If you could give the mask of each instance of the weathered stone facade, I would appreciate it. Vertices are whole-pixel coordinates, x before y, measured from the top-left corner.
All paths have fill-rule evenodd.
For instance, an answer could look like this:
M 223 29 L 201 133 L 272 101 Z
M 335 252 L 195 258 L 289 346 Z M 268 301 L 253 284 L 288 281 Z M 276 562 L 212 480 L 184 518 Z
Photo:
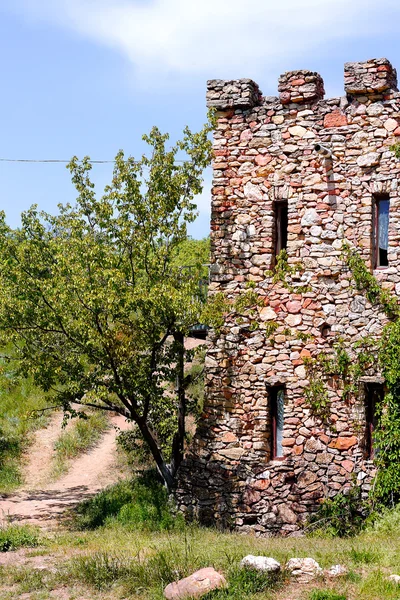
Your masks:
M 325 426 L 313 414 L 304 396 L 308 383 L 303 357 L 314 357 L 330 348 L 335 337 L 340 335 L 349 347 L 367 334 L 378 336 L 386 319 L 355 290 L 340 253 L 344 239 L 358 246 L 367 264 L 372 268 L 373 238 L 373 208 L 375 199 L 385 193 L 390 199 L 388 266 L 373 271 L 386 288 L 400 294 L 400 198 L 398 189 L 399 163 L 390 148 L 400 137 L 400 97 L 396 85 L 396 73 L 387 59 L 345 64 L 345 97 L 325 100 L 323 80 L 317 73 L 302 70 L 284 74 L 279 81 L 279 97 L 262 97 L 257 84 L 250 80 L 208 81 L 207 104 L 217 109 L 218 121 L 214 137 L 214 174 L 212 194 L 212 272 L 210 294 L 220 291 L 235 299 L 251 280 L 265 304 L 259 308 L 259 329 L 253 330 L 229 315 L 219 336 L 212 334 L 206 361 L 206 405 L 198 430 L 181 470 L 177 496 L 181 509 L 205 523 L 214 523 L 262 535 L 296 533 L 321 500 L 347 488 L 356 477 L 366 495 L 375 467 L 365 456 L 365 412 L 361 383 L 359 397 L 346 402 L 333 381 L 329 387 L 332 427 Z M 299 294 L 275 282 L 265 271 L 273 269 L 276 240 L 275 204 L 288 201 L 287 248 L 289 264 L 301 263 L 303 269 L 293 287 L 308 285 L 310 290 Z M 285 386 L 283 457 L 274 461 L 271 446 L 271 390 L 278 384 Z M 325 158 L 315 152 L 315 144 L 326 146 L 332 155 Z M 270 322 L 278 326 L 271 336 Z

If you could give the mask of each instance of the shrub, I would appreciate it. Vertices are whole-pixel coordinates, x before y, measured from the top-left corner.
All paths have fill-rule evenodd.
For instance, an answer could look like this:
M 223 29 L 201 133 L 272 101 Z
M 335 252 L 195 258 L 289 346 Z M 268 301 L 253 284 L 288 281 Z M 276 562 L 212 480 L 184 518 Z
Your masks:
M 0 552 L 14 551 L 22 547 L 36 547 L 39 543 L 38 530 L 27 526 L 10 525 L 0 527 Z
M 365 549 L 360 549 L 352 548 L 349 552 L 349 556 L 354 563 L 359 564 L 369 564 L 378 563 L 381 557 L 380 553 L 371 550 Z
M 183 519 L 181 515 L 175 516 L 169 503 L 167 491 L 157 479 L 152 471 L 149 475 L 142 476 L 133 482 L 127 481 L 118 483 L 105 489 L 93 498 L 84 501 L 76 509 L 76 514 L 74 520 L 76 526 L 80 529 L 93 529 L 103 525 L 110 525 L 114 523 L 118 523 L 130 529 L 143 529 L 155 531 L 181 528 L 183 524 Z
M 362 502 L 361 495 L 361 491 L 358 486 L 354 486 L 346 493 L 339 493 L 333 499 L 329 498 L 325 499 L 315 514 L 310 519 L 307 530 L 315 535 L 347 537 L 355 535 L 362 529 L 368 512 L 368 507 Z
M 205 600 L 246 600 L 254 594 L 258 594 L 275 591 L 281 587 L 285 577 L 285 573 L 271 573 L 261 572 L 254 569 L 235 566 L 230 569 L 227 575 L 228 586 L 226 588 L 211 592 L 204 597 Z
M 385 509 L 381 512 L 372 514 L 368 521 L 368 523 L 366 527 L 366 531 L 370 533 L 392 534 L 396 531 L 400 532 L 400 504 L 391 509 Z
M 133 497 L 132 482 L 124 481 L 108 487 L 92 498 L 83 501 L 75 508 L 74 522 L 78 529 L 94 529 L 103 525 L 105 521 L 108 517 L 117 515 L 123 506 L 129 503 Z
M 130 430 L 120 432 L 117 438 L 118 449 L 123 451 L 128 466 L 133 470 L 137 469 L 139 466 L 145 468 L 150 464 L 150 458 L 149 451 L 144 442 L 136 425 Z
M 339 594 L 331 590 L 314 590 L 310 593 L 309 598 L 309 600 L 347 600 L 347 598 L 344 594 Z
M 100 552 L 90 556 L 78 556 L 71 561 L 71 575 L 82 581 L 99 589 L 107 587 L 117 580 L 128 576 L 129 574 L 132 561 L 103 552 Z

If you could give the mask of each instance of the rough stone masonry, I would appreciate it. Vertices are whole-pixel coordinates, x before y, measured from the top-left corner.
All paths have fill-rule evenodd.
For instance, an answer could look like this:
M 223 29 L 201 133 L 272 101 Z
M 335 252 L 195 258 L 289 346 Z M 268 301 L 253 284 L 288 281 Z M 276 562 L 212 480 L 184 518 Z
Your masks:
M 304 396 L 308 383 L 303 357 L 316 357 L 331 347 L 338 335 L 349 348 L 365 335 L 379 335 L 386 319 L 355 290 L 340 253 L 344 239 L 355 245 L 384 287 L 400 295 L 400 201 L 398 189 L 399 162 L 389 147 L 400 138 L 400 100 L 395 69 L 386 58 L 345 64 L 345 97 L 324 100 L 324 84 L 320 74 L 304 70 L 286 73 L 279 78 L 279 97 L 263 97 L 256 83 L 249 79 L 208 82 L 207 105 L 216 109 L 218 118 L 214 139 L 211 233 L 212 247 L 212 269 L 210 295 L 222 290 L 232 300 L 252 282 L 264 305 L 258 309 L 258 329 L 253 330 L 228 314 L 220 335 L 211 332 L 206 364 L 206 402 L 199 428 L 180 471 L 177 495 L 181 510 L 204 523 L 212 523 L 262 535 L 295 535 L 323 499 L 344 490 L 357 481 L 366 496 L 374 473 L 373 460 L 366 454 L 367 420 L 365 401 L 367 381 L 379 384 L 379 373 L 360 383 L 360 394 L 346 402 L 334 381 L 329 386 L 332 425 L 328 427 L 315 417 Z M 273 283 L 268 271 L 273 270 L 277 245 L 277 206 L 286 206 L 286 247 L 289 264 L 301 263 L 303 269 L 291 292 L 280 283 Z M 389 200 L 387 263 L 375 268 L 376 207 L 382 197 Z M 273 450 L 273 401 L 275 389 L 284 389 L 283 427 L 280 440 L 281 456 Z M 317 143 L 329 149 L 327 158 L 314 151 Z M 307 292 L 296 293 L 296 286 L 309 285 Z M 271 336 L 271 322 L 277 327 Z

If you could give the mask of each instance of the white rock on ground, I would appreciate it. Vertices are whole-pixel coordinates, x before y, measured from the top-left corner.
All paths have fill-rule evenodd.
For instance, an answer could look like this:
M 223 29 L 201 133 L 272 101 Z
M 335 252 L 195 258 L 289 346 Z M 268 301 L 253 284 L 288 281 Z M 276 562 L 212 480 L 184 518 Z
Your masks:
M 399 584 L 400 584 L 400 576 L 396 574 L 391 574 L 388 579 L 393 582 Z
M 291 558 L 286 565 L 286 569 L 290 572 L 292 576 L 296 578 L 299 583 L 309 583 L 317 577 L 322 575 L 323 571 L 319 565 L 314 559 L 310 558 Z
M 261 556 L 248 555 L 242 559 L 241 563 L 240 563 L 242 567 L 247 567 L 266 572 L 278 572 L 281 568 L 280 563 L 273 558 Z
M 348 572 L 348 570 L 346 566 L 338 564 L 333 566 L 326 572 L 327 576 L 332 577 L 338 577 L 346 575 Z
M 183 600 L 195 598 L 198 598 L 215 589 L 221 588 L 227 585 L 225 578 L 211 567 L 204 568 L 181 580 L 172 583 L 167 586 L 164 591 L 164 594 L 167 600 Z

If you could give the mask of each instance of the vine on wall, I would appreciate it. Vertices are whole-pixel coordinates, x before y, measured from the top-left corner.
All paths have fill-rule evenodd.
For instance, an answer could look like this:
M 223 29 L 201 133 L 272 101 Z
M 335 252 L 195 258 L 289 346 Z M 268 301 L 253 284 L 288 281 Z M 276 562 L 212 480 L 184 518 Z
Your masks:
M 214 329 L 215 333 L 219 336 L 222 328 L 228 315 L 232 315 L 235 318 L 237 325 L 248 324 L 250 332 L 258 329 L 259 325 L 257 308 L 264 305 L 264 300 L 255 290 L 255 283 L 251 281 L 246 283 L 246 289 L 241 291 L 234 300 L 228 298 L 224 292 L 218 292 L 212 295 L 205 306 L 201 316 L 201 321 Z
M 356 249 L 345 243 L 342 256 L 345 263 L 350 270 L 357 290 L 364 293 L 369 302 L 384 312 L 390 321 L 384 326 L 380 339 L 370 336 L 366 336 L 348 348 L 342 339 L 338 338 L 333 342 L 331 351 L 318 357 L 304 360 L 309 386 L 306 392 L 306 398 L 313 412 L 325 425 L 330 425 L 330 401 L 327 383 L 341 391 L 343 400 L 348 401 L 353 396 L 358 395 L 361 377 L 378 369 L 384 379 L 386 392 L 381 404 L 377 409 L 379 421 L 374 434 L 374 443 L 377 450 L 375 458 L 377 473 L 371 493 L 373 504 L 389 506 L 400 502 L 400 309 L 397 297 L 384 289 L 370 272 L 361 256 Z M 251 331 L 257 328 L 258 318 L 257 308 L 263 304 L 263 299 L 255 292 L 253 283 L 249 282 L 247 289 L 240 294 L 235 301 L 228 301 L 222 292 L 216 293 L 205 309 L 204 319 L 219 333 L 228 313 L 233 315 L 237 321 L 247 323 Z M 294 284 L 292 279 L 300 279 L 303 268 L 301 263 L 289 265 L 287 253 L 284 249 L 278 256 L 274 272 L 267 271 L 266 276 L 272 277 L 272 284 L 281 283 L 289 292 L 304 293 L 310 291 L 309 285 Z M 272 336 L 278 325 L 274 321 L 267 325 L 266 332 L 267 337 Z M 300 334 L 299 340 L 304 335 L 304 343 L 309 337 L 305 334 Z
M 333 342 L 331 352 L 321 355 L 317 358 L 304 360 L 307 376 L 310 382 L 306 396 L 313 413 L 326 424 L 330 424 L 330 403 L 327 382 L 342 391 L 342 398 L 346 401 L 359 394 L 360 380 L 365 374 L 374 372 L 378 369 L 384 379 L 386 394 L 377 409 L 378 425 L 374 433 L 374 443 L 376 448 L 375 461 L 377 472 L 371 494 L 371 499 L 375 505 L 390 506 L 400 502 L 400 308 L 397 297 L 383 288 L 367 267 L 362 256 L 346 242 L 343 246 L 342 258 L 350 270 L 357 290 L 363 293 L 371 304 L 384 312 L 389 321 L 384 327 L 380 338 L 366 336 L 352 345 L 350 349 L 346 347 L 343 340 L 338 338 Z M 302 292 L 307 290 L 292 286 L 292 278 L 301 271 L 301 264 L 288 265 L 287 255 L 284 250 L 278 257 L 274 273 L 265 273 L 272 276 L 272 283 L 280 282 L 290 291 Z
M 369 302 L 383 311 L 389 319 L 388 323 L 384 326 L 381 337 L 377 340 L 375 353 L 377 360 L 377 365 L 384 379 L 386 391 L 383 399 L 378 407 L 378 426 L 374 433 L 374 443 L 376 448 L 375 461 L 377 472 L 371 494 L 375 503 L 388 506 L 392 506 L 400 501 L 400 309 L 397 297 L 382 288 L 377 280 L 370 272 L 357 250 L 345 244 L 343 248 L 343 255 L 346 263 L 350 269 L 357 289 L 364 292 Z
M 338 337 L 333 344 L 331 353 L 321 354 L 318 358 L 304 359 L 307 377 L 311 383 L 305 393 L 308 402 L 314 415 L 320 418 L 325 424 L 329 424 L 330 410 L 330 403 L 326 383 L 330 382 L 332 387 L 340 388 L 343 400 L 347 403 L 351 396 L 356 396 L 359 392 L 359 386 L 360 378 L 377 366 L 377 340 L 371 336 L 367 336 L 353 344 L 351 351 L 347 350 L 343 339 Z
M 274 284 L 281 283 L 290 293 L 304 293 L 312 291 L 312 289 L 309 285 L 293 284 L 293 278 L 300 278 L 304 268 L 301 262 L 297 262 L 289 265 L 288 256 L 286 249 L 282 249 L 276 257 L 276 261 L 274 270 L 266 270 L 265 275 L 272 278 L 272 283 Z

